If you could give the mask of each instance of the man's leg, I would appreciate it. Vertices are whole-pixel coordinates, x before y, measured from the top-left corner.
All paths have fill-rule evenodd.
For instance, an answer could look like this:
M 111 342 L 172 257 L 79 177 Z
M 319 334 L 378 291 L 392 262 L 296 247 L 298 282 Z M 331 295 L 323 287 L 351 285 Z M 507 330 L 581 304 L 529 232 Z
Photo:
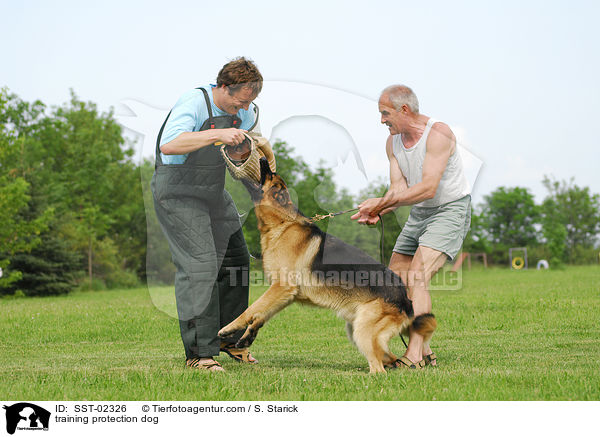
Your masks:
M 430 313 L 432 308 L 431 299 L 429 292 L 429 283 L 433 275 L 443 266 L 446 261 L 447 257 L 445 253 L 423 246 L 419 246 L 414 256 L 408 271 L 408 287 L 410 291 L 410 297 L 413 303 L 414 313 L 415 317 L 422 314 Z M 424 344 L 423 337 L 411 330 L 409 334 L 409 343 L 405 356 L 414 363 L 421 361 L 424 355 L 432 353 L 428 344 L 424 350 Z
M 218 284 L 219 284 L 220 316 L 219 327 L 222 328 L 234 320 L 246 310 L 248 306 L 249 294 L 249 255 L 241 227 L 239 230 L 230 237 L 226 253 L 220 268 Z M 228 339 L 232 343 L 237 342 L 243 333 L 243 330 Z
M 413 259 L 413 256 L 411 255 L 402 254 L 397 252 L 393 252 L 390 261 L 389 268 L 400 277 L 405 285 L 407 284 L 407 278 L 409 269 Z M 410 289 L 409 292 L 409 299 L 410 297 Z
M 241 338 L 243 331 L 235 334 L 225 342 L 218 337 L 217 331 L 225 326 L 242 314 L 248 308 L 249 288 L 249 254 L 235 205 L 229 194 L 225 192 L 222 204 L 216 205 L 211 214 L 213 226 L 212 230 L 215 242 L 219 272 L 217 283 L 219 294 L 219 327 L 213 334 L 218 339 L 221 349 L 237 361 L 255 363 L 257 362 L 246 348 L 235 348 L 236 342 Z
M 177 269 L 175 277 L 175 294 L 181 335 L 187 360 L 208 359 L 219 354 L 219 341 L 215 334 L 219 328 L 219 299 L 218 288 L 215 283 L 217 276 L 217 265 L 216 254 L 208 209 L 204 203 L 190 199 L 183 200 L 169 199 L 162 203 L 155 201 L 155 208 L 159 222 L 169 245 L 173 261 Z M 214 332 L 212 336 L 206 336 L 206 332 Z

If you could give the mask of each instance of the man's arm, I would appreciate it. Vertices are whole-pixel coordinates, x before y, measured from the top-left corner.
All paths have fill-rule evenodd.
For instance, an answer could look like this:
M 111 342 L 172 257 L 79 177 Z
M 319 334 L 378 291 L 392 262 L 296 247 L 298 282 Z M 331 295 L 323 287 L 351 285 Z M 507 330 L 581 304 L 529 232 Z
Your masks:
M 432 128 L 427 140 L 425 157 L 423 167 L 422 181 L 407 189 L 400 192 L 396 191 L 394 192 L 388 191 L 377 206 L 370 213 L 371 216 L 375 216 L 383 210 L 392 206 L 397 207 L 405 205 L 412 205 L 434 197 L 436 193 L 439 183 L 448 163 L 448 160 L 455 148 L 455 138 L 449 127 L 443 123 L 436 123 Z
M 227 145 L 237 145 L 244 141 L 245 137 L 243 134 L 244 130 L 232 128 L 226 129 L 212 129 L 196 132 L 183 132 L 174 139 L 167 143 L 163 144 L 160 148 L 162 153 L 166 155 L 181 155 L 190 153 L 203 147 L 211 145 L 219 141 Z
M 390 134 L 386 142 L 386 152 L 390 165 L 390 187 L 386 195 L 390 192 L 400 193 L 404 191 L 408 188 L 406 180 L 401 170 L 397 160 L 393 152 L 393 138 Z M 360 212 L 350 217 L 354 219 L 358 218 L 359 223 L 375 224 L 378 220 L 378 218 L 373 219 L 369 214 L 372 208 L 378 205 L 385 197 L 381 198 L 375 198 L 367 199 L 359 205 Z M 380 211 L 379 214 L 386 214 L 397 208 L 397 206 L 389 206 Z

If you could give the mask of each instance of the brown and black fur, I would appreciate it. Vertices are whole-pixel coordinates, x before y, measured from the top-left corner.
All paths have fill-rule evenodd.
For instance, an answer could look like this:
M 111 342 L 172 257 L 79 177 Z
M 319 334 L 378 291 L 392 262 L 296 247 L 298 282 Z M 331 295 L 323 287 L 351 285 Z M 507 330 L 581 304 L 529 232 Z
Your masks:
M 255 211 L 261 236 L 263 267 L 271 282 L 270 288 L 239 317 L 219 331 L 219 336 L 225 338 L 240 330 L 246 330 L 235 347 L 248 347 L 255 339 L 258 331 L 271 317 L 293 302 L 308 303 L 331 309 L 346 320 L 347 334 L 368 361 L 371 373 L 385 372 L 385 366 L 391 366 L 398 359 L 389 349 L 388 344 L 392 337 L 413 329 L 424 337 L 424 342 L 428 343 L 437 324 L 432 313 L 414 317 L 412 303 L 408 297 L 406 289 L 399 277 L 365 253 L 322 231 L 306 217 L 302 215 L 292 203 L 284 181 L 276 174 L 271 171 L 264 157 L 261 161 L 261 185 L 244 182 L 255 203 Z M 384 281 L 357 280 L 359 272 L 366 272 L 373 277 L 382 276 Z M 290 273 L 298 274 L 298 280 L 290 280 Z M 337 275 L 339 280 L 329 281 Z

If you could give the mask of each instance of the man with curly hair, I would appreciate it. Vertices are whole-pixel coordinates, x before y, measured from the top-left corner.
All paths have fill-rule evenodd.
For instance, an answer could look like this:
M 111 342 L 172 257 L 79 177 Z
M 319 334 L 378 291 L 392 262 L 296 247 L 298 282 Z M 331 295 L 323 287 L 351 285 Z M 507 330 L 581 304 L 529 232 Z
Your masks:
M 256 65 L 250 60 L 241 56 L 224 65 L 218 74 L 216 84 L 196 88 L 183 94 L 172 109 L 159 132 L 156 149 L 156 166 L 151 185 L 157 217 L 169 244 L 173 261 L 177 269 L 175 277 L 175 291 L 180 328 L 188 368 L 209 371 L 223 371 L 223 367 L 213 358 L 223 351 L 237 361 L 248 363 L 258 362 L 247 349 L 235 348 L 236 337 L 223 344 L 216 334 L 220 329 L 239 316 L 248 306 L 248 276 L 249 256 L 236 208 L 231 197 L 224 188 L 226 166 L 219 149 L 220 144 L 236 146 L 245 140 L 244 132 L 254 129 L 258 122 L 258 110 L 253 101 L 262 90 L 263 78 Z

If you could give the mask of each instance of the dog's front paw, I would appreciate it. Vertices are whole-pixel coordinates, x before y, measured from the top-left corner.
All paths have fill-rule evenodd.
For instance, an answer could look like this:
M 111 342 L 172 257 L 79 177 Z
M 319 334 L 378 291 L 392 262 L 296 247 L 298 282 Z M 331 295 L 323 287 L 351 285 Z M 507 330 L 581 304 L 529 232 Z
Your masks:
M 251 325 L 246 330 L 245 332 L 236 344 L 236 348 L 248 348 L 254 341 L 257 335 L 258 331 L 258 329 L 254 329 Z
M 223 339 L 226 339 L 233 336 L 240 329 L 235 329 L 227 325 L 227 326 L 223 328 L 218 332 L 218 336 Z
M 246 329 L 246 331 L 238 341 L 235 346 L 235 347 L 243 349 L 249 347 L 253 343 L 256 338 L 259 329 L 263 326 L 262 322 L 256 322 L 256 321 L 250 325 Z
M 217 333 L 220 338 L 228 338 L 240 331 L 246 329 L 250 322 L 244 313 L 240 316 L 225 326 Z

